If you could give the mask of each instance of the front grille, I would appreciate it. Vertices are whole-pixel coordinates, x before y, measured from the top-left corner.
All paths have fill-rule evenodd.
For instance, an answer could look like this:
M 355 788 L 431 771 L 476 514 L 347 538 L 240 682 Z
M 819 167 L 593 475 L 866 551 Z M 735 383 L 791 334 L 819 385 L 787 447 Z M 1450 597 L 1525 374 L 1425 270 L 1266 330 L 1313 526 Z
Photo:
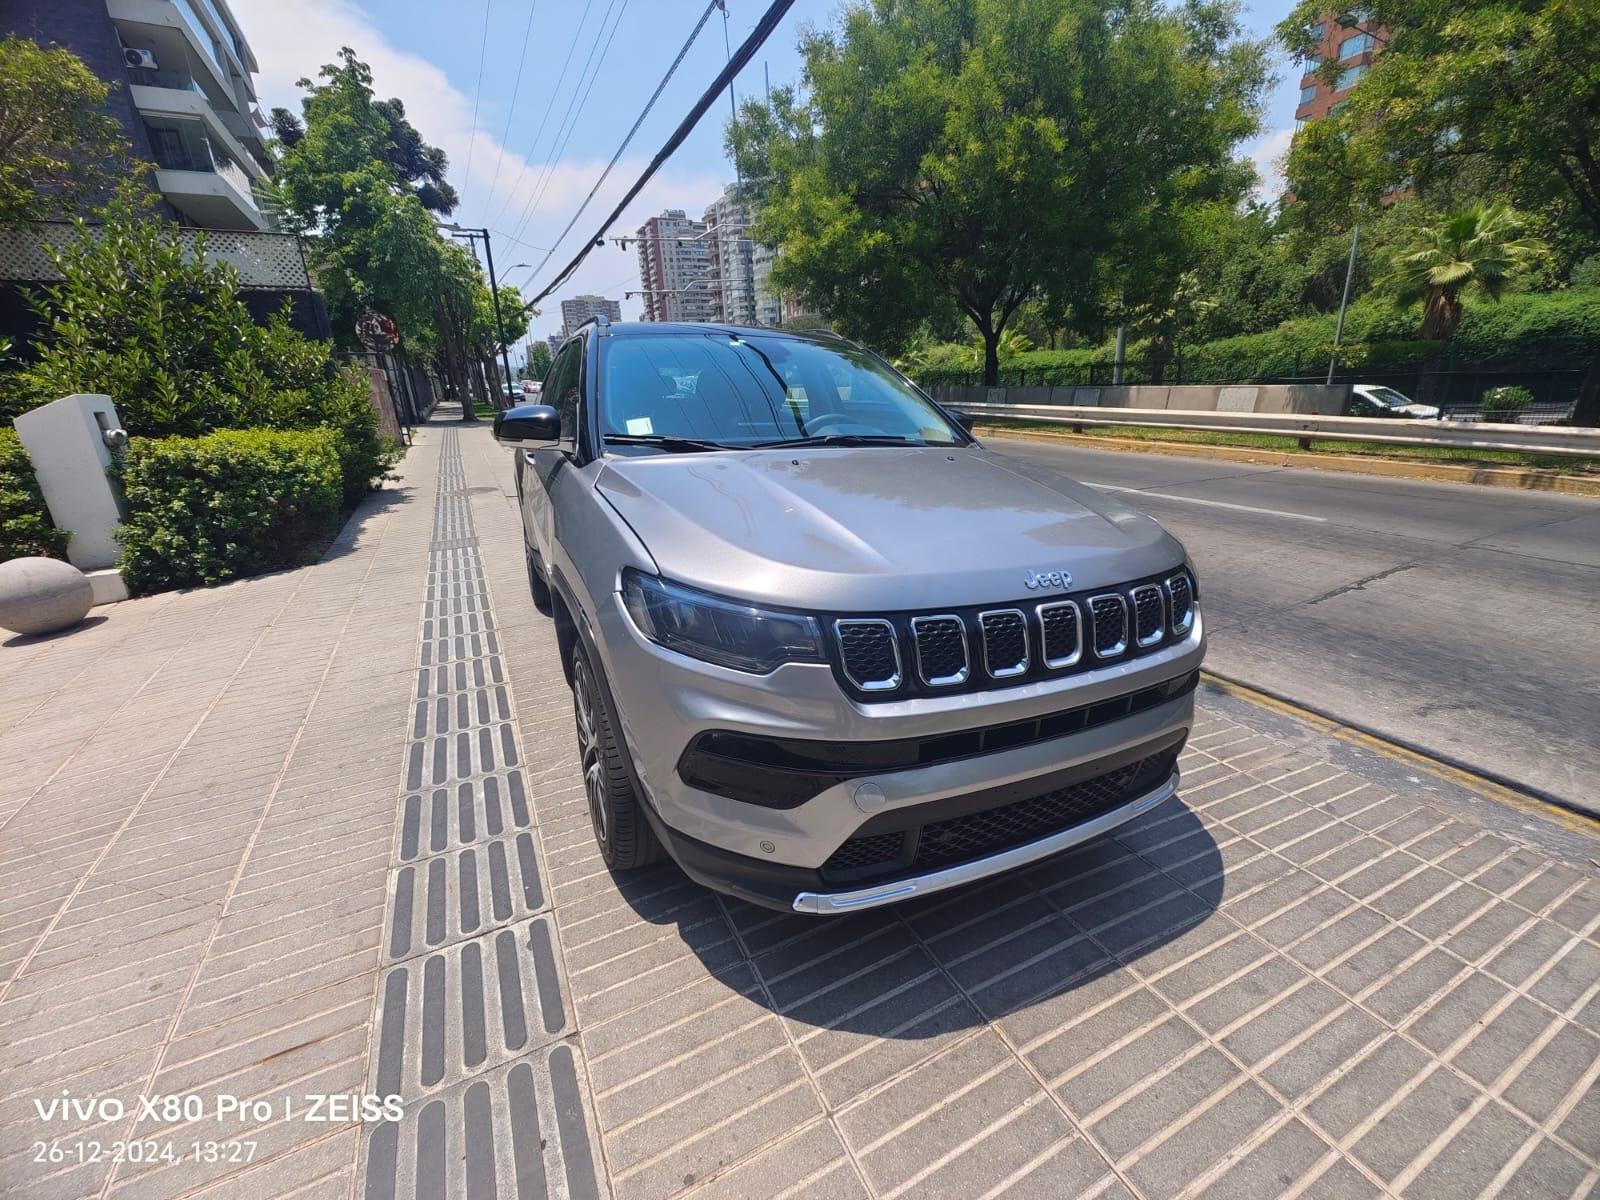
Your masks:
M 981 612 L 979 619 L 983 642 L 985 667 L 991 677 L 998 679 L 1025 674 L 1029 664 L 1027 624 L 1023 613 L 1017 609 Z
M 1156 585 L 1146 585 L 1133 590 L 1135 639 L 1140 648 L 1152 646 L 1163 640 L 1166 626 L 1165 609 L 1161 588 Z
M 889 621 L 881 619 L 836 620 L 835 626 L 845 673 L 856 687 L 866 691 L 890 690 L 899 686 L 901 679 L 899 656 L 894 627 Z
M 845 841 L 821 868 L 825 878 L 881 876 L 907 871 L 919 873 L 983 858 L 1054 835 L 1115 810 L 1160 786 L 1174 771 L 1179 750 L 1176 745 L 1098 776 L 1012 803 L 899 832 L 871 834 Z
M 1127 603 L 1121 595 L 1100 595 L 1091 599 L 1089 605 L 1094 633 L 1093 642 L 1096 655 L 1101 658 L 1109 658 L 1121 654 L 1128 646 L 1127 619 Z
M 831 630 L 829 657 L 837 678 L 851 695 L 864 703 L 999 689 L 1097 667 L 1159 651 L 1185 638 L 1194 627 L 1199 593 L 1187 568 L 1174 573 L 1067 595 L 1036 595 L 1018 602 L 905 612 L 823 614 L 824 627 Z
M 960 617 L 949 614 L 922 616 L 911 619 L 919 675 L 924 683 L 936 687 L 953 686 L 966 681 L 969 671 L 965 629 Z

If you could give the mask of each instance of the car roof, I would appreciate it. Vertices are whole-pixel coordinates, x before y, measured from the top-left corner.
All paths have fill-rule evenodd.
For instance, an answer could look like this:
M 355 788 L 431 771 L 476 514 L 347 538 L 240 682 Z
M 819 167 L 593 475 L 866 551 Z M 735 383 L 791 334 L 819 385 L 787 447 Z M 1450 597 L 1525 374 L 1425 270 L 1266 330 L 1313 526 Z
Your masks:
M 667 336 L 704 336 L 711 334 L 746 337 L 753 336 L 825 343 L 842 343 L 855 345 L 841 335 L 825 329 L 797 331 L 719 323 L 679 322 L 614 322 L 602 327 L 608 335 L 615 337 Z

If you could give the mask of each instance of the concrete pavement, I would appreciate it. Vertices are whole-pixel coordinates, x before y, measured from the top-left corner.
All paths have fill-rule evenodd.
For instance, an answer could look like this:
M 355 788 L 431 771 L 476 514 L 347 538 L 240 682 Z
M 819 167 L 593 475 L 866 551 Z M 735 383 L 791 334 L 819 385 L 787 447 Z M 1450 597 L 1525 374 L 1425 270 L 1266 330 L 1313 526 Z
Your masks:
M 1600 839 L 1593 830 L 1485 808 L 1471 796 L 1210 690 L 1184 765 L 1183 796 L 1117 833 L 1021 875 L 915 905 L 827 923 L 759 910 L 700 891 L 668 865 L 621 879 L 604 870 L 589 833 L 552 629 L 528 602 L 509 467 L 482 427 L 423 429 L 398 489 L 370 501 L 321 565 L 223 588 L 130 602 L 66 638 L 0 643 L 0 1031 L 0 1181 L 15 1196 L 1141 1196 L 1588 1196 L 1600 1181 Z M 308 1095 L 394 1092 L 403 1098 L 400 1121 L 365 1120 L 341 1107 L 308 1120 Z M 199 1097 L 202 1113 L 142 1117 L 138 1097 Z M 40 1106 L 67 1091 L 90 1108 L 47 1117 Z M 215 1115 L 225 1097 L 266 1101 L 266 1110 Z
M 995 450 L 1051 464 L 1155 516 L 1185 542 L 1198 563 L 1212 640 L 1207 666 L 1361 727 L 1537 789 L 1595 813 L 1600 807 L 1600 642 L 1583 632 L 1594 624 L 1600 585 L 1600 500 L 1086 449 L 1040 441 L 987 439 Z

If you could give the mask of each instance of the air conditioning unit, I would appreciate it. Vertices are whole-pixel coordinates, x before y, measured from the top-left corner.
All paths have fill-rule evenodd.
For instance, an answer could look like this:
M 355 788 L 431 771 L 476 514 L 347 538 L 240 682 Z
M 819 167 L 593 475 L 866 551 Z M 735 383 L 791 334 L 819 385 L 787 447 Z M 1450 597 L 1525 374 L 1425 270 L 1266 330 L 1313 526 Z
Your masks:
M 154 70 L 158 69 L 157 59 L 150 49 L 124 48 L 124 61 L 126 67 Z

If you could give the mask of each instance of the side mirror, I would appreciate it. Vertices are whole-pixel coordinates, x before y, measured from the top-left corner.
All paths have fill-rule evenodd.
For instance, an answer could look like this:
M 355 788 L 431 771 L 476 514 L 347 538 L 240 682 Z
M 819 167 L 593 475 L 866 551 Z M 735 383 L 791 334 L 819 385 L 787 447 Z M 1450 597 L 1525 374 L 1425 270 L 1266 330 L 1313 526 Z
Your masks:
M 530 450 L 555 448 L 560 439 L 560 419 L 558 411 L 553 407 L 535 404 L 515 406 L 499 412 L 494 417 L 493 434 L 498 443 L 507 448 Z
M 972 414 L 956 410 L 946 410 L 948 416 L 965 431 L 970 432 L 975 419 Z

